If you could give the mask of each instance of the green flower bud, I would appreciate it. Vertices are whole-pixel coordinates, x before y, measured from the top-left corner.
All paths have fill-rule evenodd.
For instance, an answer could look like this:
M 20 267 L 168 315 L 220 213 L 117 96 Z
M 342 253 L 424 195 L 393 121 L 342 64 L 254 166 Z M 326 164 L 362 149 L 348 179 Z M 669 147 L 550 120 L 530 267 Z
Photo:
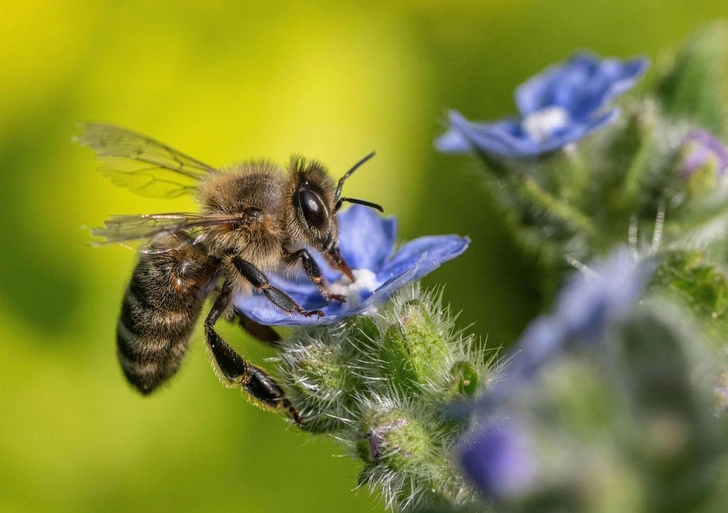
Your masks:
M 398 388 L 415 392 L 419 390 L 419 386 L 437 381 L 441 373 L 440 369 L 447 358 L 448 348 L 422 301 L 418 300 L 410 300 L 403 305 L 400 312 L 400 322 L 389 325 L 384 333 L 381 346 L 380 358 L 383 364 L 382 373 L 391 377 L 392 385 Z
M 359 438 L 356 444 L 357 451 L 362 460 L 370 464 L 383 465 L 395 471 L 414 468 L 423 462 L 432 454 L 431 439 L 422 423 L 416 420 L 409 412 L 399 409 L 384 411 L 374 409 L 364 414 L 366 415 L 359 431 Z
M 301 412 L 305 420 L 303 428 L 309 431 L 320 432 L 338 431 L 345 428 L 350 410 L 353 406 L 352 395 L 359 384 L 359 378 L 348 365 L 355 353 L 351 345 L 344 339 L 325 329 L 300 330 L 282 354 L 281 361 L 281 374 L 292 401 Z

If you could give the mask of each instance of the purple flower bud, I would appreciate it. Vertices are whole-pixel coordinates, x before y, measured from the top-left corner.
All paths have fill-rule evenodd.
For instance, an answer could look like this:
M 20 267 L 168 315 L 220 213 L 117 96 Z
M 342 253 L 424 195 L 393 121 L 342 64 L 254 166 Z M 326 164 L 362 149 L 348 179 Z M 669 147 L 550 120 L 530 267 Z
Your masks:
M 728 168 L 728 150 L 721 141 L 708 132 L 703 130 L 694 130 L 688 134 L 683 140 L 682 146 L 686 152 L 686 156 L 681 166 L 680 173 L 683 178 L 689 178 L 695 174 L 698 170 L 711 166 L 715 171 L 716 182 L 719 182 L 725 175 Z
M 728 413 L 728 371 L 723 371 L 719 377 L 718 385 L 715 387 L 714 392 L 716 403 L 716 410 L 718 415 L 723 415 Z

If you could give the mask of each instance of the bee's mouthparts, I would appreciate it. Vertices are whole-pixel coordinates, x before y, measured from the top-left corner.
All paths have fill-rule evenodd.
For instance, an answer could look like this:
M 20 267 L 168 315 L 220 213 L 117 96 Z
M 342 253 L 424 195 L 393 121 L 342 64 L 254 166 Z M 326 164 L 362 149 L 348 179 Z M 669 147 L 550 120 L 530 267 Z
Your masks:
M 342 260 L 338 266 L 337 267 L 352 283 L 356 280 L 349 266 Z
M 351 269 L 345 261 L 341 255 L 339 248 L 338 247 L 332 250 L 331 250 L 329 254 L 333 261 L 335 268 L 342 272 L 352 283 L 356 280 Z

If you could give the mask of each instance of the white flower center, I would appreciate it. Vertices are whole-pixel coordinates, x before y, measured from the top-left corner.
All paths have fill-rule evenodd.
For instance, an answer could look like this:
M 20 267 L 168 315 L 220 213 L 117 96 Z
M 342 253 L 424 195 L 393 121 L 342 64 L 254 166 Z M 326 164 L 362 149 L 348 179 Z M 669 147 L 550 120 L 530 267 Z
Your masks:
M 547 106 L 525 117 L 522 121 L 522 128 L 532 139 L 538 142 L 544 142 L 550 139 L 553 134 L 568 125 L 570 121 L 570 117 L 567 110 L 558 106 Z
M 330 284 L 329 289 L 331 293 L 341 295 L 345 297 L 350 307 L 356 307 L 360 303 L 362 292 L 372 292 L 381 285 L 376 279 L 376 275 L 371 271 L 367 269 L 353 269 L 352 272 L 355 278 L 353 283 L 344 275 L 341 280 Z

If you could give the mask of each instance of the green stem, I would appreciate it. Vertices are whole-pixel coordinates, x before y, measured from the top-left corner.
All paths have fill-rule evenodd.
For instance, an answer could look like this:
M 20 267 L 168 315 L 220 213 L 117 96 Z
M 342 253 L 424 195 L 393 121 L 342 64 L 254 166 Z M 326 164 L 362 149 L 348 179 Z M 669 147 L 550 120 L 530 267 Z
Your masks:
M 572 228 L 576 232 L 580 232 L 591 238 L 595 237 L 597 232 L 592 220 L 585 216 L 582 212 L 544 190 L 534 179 L 528 176 L 521 176 L 511 181 L 517 191 L 526 201 L 543 209 L 552 219 L 562 223 Z
M 637 205 L 641 186 L 641 181 L 655 149 L 655 143 L 654 132 L 650 126 L 643 131 L 642 137 L 638 138 L 639 142 L 639 148 L 630 165 L 625 175 L 623 186 L 623 192 L 621 200 L 622 204 L 632 206 Z

